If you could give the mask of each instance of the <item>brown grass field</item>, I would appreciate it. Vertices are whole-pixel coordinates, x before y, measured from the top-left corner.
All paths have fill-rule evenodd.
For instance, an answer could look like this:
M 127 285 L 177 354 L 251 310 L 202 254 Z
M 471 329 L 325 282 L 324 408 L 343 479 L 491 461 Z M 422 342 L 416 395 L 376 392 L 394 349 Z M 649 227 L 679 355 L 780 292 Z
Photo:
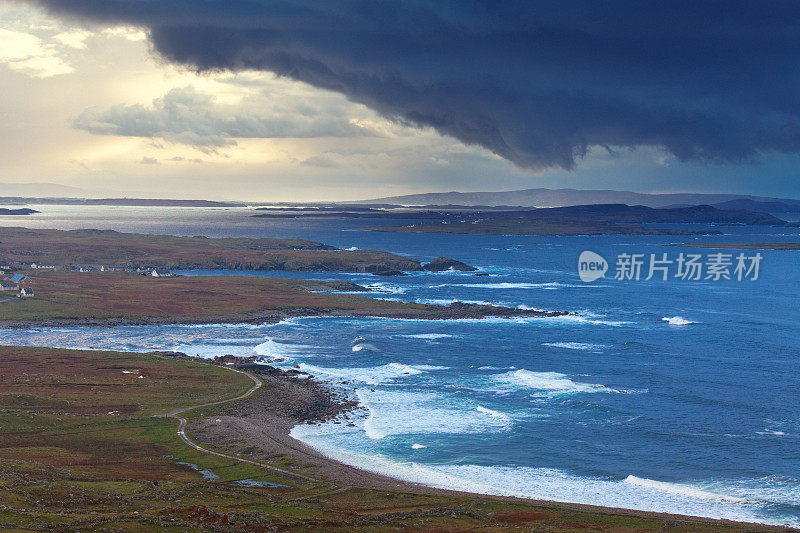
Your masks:
M 359 295 L 312 292 L 359 288 L 346 283 L 274 278 L 229 276 L 156 278 L 123 272 L 55 272 L 37 271 L 30 275 L 27 285 L 34 289 L 36 297 L 29 299 L 12 299 L 0 303 L 0 325 L 57 323 L 72 324 L 81 323 L 220 322 L 268 321 L 290 316 L 337 314 L 342 315 L 363 315 L 426 318 L 476 317 L 531 313 L 523 311 L 488 306 L 448 307 L 379 300 Z
M 0 528 L 5 531 L 125 531 L 146 532 L 169 531 L 433 531 L 442 532 L 559 531 L 646 532 L 669 531 L 768 531 L 772 528 L 630 513 L 454 494 L 424 494 L 408 490 L 389 491 L 339 486 L 326 481 L 304 482 L 232 460 L 207 455 L 187 447 L 175 436 L 176 420 L 151 416 L 175 408 L 235 397 L 253 385 L 248 377 L 216 366 L 179 359 L 166 359 L 144 354 L 28 348 L 0 347 Z M 245 487 L 235 482 L 243 478 L 280 484 L 276 487 Z M 198 471 L 209 469 L 219 478 L 206 480 Z M 203 408 L 207 416 L 214 416 L 213 409 Z
M 97 266 L 135 268 L 140 267 L 153 267 L 167 269 L 204 269 L 368 272 L 383 269 L 418 271 L 422 269 L 418 260 L 380 251 L 366 250 L 339 250 L 323 244 L 299 239 L 274 239 L 185 237 L 123 233 L 107 230 L 56 230 L 3 227 L 0 231 L 0 262 L 22 265 L 37 263 L 66 267 L 75 266 Z

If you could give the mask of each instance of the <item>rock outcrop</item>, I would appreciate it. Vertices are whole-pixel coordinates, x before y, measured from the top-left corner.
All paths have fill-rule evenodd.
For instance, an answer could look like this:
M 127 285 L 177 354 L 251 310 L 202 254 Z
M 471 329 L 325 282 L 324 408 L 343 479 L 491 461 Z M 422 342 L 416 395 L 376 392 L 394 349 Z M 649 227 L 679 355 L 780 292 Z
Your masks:
M 476 268 L 454 259 L 446 257 L 437 257 L 430 262 L 423 265 L 424 269 L 431 272 L 440 272 L 449 270 L 466 271 L 470 272 L 478 270 Z

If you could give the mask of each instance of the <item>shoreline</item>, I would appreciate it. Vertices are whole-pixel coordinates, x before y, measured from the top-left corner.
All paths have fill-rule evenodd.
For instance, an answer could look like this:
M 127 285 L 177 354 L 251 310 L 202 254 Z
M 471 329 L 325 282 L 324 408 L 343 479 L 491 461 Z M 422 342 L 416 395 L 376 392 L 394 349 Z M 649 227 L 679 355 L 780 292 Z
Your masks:
M 598 512 L 603 514 L 664 519 L 672 522 L 713 524 L 741 526 L 767 531 L 799 531 L 798 527 L 679 514 L 521 497 L 496 495 L 441 488 L 405 480 L 378 473 L 342 462 L 291 436 L 292 429 L 300 425 L 330 421 L 335 424 L 350 424 L 334 418 L 362 408 L 358 402 L 347 396 L 343 384 L 328 380 L 320 380 L 309 374 L 294 370 L 285 371 L 265 364 L 231 365 L 231 368 L 256 374 L 265 383 L 258 394 L 246 399 L 230 403 L 212 415 L 190 420 L 186 428 L 196 441 L 227 453 L 262 461 L 274 461 L 278 458 L 289 463 L 294 470 L 301 464 L 302 473 L 324 478 L 343 489 L 348 488 L 391 490 L 421 494 L 456 496 L 514 502 L 524 502 L 548 508 Z

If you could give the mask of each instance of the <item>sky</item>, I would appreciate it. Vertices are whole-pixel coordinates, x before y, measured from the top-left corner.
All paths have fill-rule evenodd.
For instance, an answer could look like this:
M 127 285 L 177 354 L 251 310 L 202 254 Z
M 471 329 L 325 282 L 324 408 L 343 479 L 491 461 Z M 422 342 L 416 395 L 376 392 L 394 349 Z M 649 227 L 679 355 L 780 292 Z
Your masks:
M 75 195 L 164 197 L 272 201 L 325 201 L 362 199 L 417 192 L 507 190 L 541 187 L 632 190 L 642 192 L 722 192 L 800 198 L 800 101 L 796 97 L 800 82 L 800 6 L 786 3 L 675 2 L 665 7 L 643 2 L 496 2 L 472 0 L 411 1 L 211 0 L 200 3 L 187 0 L 31 0 L 0 3 L 0 184 L 44 182 L 79 188 Z

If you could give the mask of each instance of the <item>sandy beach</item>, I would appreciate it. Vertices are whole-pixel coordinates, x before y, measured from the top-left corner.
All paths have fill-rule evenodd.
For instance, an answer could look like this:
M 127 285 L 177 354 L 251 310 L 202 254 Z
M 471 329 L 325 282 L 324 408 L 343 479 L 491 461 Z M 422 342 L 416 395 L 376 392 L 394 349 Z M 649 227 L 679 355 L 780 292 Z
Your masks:
M 248 459 L 268 462 L 281 460 L 291 465 L 293 470 L 334 483 L 342 489 L 365 489 L 392 490 L 421 494 L 434 494 L 509 501 L 524 501 L 548 508 L 586 510 L 612 515 L 658 518 L 665 520 L 665 524 L 685 528 L 693 523 L 705 530 L 714 524 L 741 526 L 743 531 L 796 530 L 785 527 L 636 510 L 478 494 L 441 489 L 413 483 L 359 469 L 328 457 L 290 436 L 290 431 L 298 424 L 320 422 L 334 418 L 347 411 L 360 407 L 334 384 L 326 381 L 319 382 L 298 371 L 285 371 L 265 365 L 250 364 L 235 366 L 257 375 L 264 383 L 259 392 L 243 400 L 224 405 L 210 416 L 191 420 L 186 431 L 199 443 L 213 449 Z

